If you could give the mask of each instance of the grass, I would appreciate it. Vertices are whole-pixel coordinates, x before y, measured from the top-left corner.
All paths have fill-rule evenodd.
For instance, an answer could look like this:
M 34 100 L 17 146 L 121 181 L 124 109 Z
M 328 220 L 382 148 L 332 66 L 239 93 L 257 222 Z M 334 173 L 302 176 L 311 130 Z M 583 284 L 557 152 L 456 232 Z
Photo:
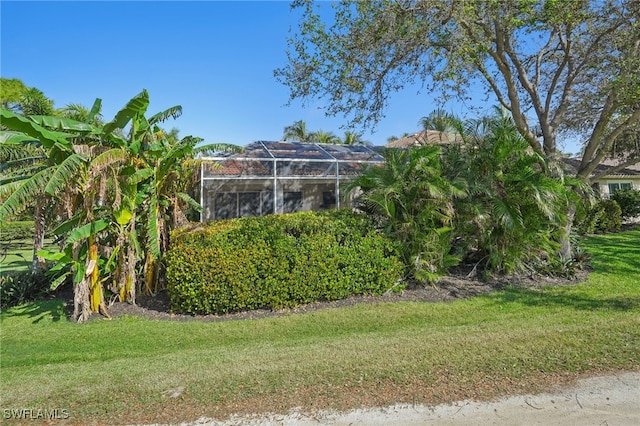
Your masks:
M 581 375 L 640 368 L 640 230 L 585 239 L 584 246 L 593 254 L 595 270 L 583 285 L 532 290 L 511 288 L 484 296 L 450 303 L 379 303 L 264 319 L 209 323 L 203 322 L 156 321 L 135 317 L 92 321 L 81 326 L 67 321 L 61 302 L 51 301 L 23 305 L 2 312 L 0 409 L 68 409 L 68 422 L 76 424 L 110 424 L 188 421 L 204 416 L 222 419 L 233 413 L 286 412 L 294 406 L 310 410 L 328 408 L 342 409 L 390 404 L 399 402 L 432 404 L 466 398 L 486 399 L 510 393 L 539 391 L 555 383 L 564 383 Z
M 33 255 L 33 239 L 20 239 L 22 240 L 0 241 L 0 274 L 1 274 L 11 271 L 27 271 L 31 267 Z M 56 247 L 51 238 L 46 238 L 44 246 L 45 249 L 55 249 Z

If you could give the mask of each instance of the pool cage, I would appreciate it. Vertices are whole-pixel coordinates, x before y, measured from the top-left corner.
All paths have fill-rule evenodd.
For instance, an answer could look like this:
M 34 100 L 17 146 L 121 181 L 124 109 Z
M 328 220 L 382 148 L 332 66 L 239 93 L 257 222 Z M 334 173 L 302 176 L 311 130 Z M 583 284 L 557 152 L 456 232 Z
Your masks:
M 384 163 L 384 159 L 375 148 L 363 145 L 343 145 L 311 143 L 258 141 L 246 146 L 244 152 L 203 158 L 200 174 L 200 202 L 203 208 L 201 222 L 238 217 L 338 208 L 341 204 L 341 185 L 355 178 L 372 165 Z

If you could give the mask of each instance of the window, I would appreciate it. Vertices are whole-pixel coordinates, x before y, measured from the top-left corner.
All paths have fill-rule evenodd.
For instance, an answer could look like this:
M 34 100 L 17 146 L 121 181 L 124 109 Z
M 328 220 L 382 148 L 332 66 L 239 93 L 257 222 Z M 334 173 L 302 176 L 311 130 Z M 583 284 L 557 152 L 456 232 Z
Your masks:
M 260 192 L 243 192 L 239 194 L 239 217 L 254 216 L 258 216 L 261 214 L 260 207 Z
M 303 205 L 302 196 L 302 192 L 283 192 L 283 213 L 291 213 L 295 212 L 302 211 Z
M 271 191 L 262 191 L 261 194 L 262 211 L 261 213 L 262 215 L 266 215 L 274 213 L 273 192 Z
M 335 208 L 336 202 L 336 196 L 334 191 L 324 191 L 323 194 L 323 201 L 322 208 L 328 209 Z
M 273 194 L 269 191 L 256 192 L 227 192 L 215 194 L 215 204 L 214 219 L 227 219 L 239 217 L 267 215 L 273 213 Z
M 228 219 L 232 218 L 237 217 L 237 193 L 223 192 L 225 193 L 215 193 L 215 219 Z
M 613 194 L 616 190 L 632 189 L 632 186 L 630 182 L 625 182 L 621 183 L 609 183 L 608 186 L 609 190 L 609 194 Z

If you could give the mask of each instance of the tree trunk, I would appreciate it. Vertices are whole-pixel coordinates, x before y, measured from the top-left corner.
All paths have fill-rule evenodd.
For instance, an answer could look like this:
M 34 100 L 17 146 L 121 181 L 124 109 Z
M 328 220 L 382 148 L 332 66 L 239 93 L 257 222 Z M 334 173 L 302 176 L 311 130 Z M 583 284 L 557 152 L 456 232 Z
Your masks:
M 35 222 L 34 231 L 33 256 L 32 265 L 32 274 L 36 274 L 45 268 L 46 264 L 45 259 L 37 254 L 38 251 L 43 249 L 46 226 L 45 211 L 44 203 L 41 197 L 35 199 L 34 216 L 34 224 Z
M 563 227 L 561 231 L 562 232 L 560 240 L 561 245 L 560 252 L 560 256 L 563 261 L 570 260 L 573 256 L 570 238 L 571 234 L 572 226 L 575 216 L 576 212 L 576 205 L 572 201 L 568 207 L 566 222 Z

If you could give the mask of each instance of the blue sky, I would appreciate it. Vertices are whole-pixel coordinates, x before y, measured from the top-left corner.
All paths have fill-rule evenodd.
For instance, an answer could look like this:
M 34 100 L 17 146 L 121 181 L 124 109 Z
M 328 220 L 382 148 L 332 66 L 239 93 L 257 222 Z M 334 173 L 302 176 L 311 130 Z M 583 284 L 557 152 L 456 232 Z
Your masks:
M 0 75 L 5 78 L 18 78 L 28 86 L 37 87 L 60 108 L 70 103 L 79 103 L 90 107 L 96 97 L 103 99 L 103 115 L 108 121 L 132 97 L 145 88 L 150 92 L 151 102 L 148 112 L 152 114 L 175 105 L 183 105 L 183 115 L 175 121 L 167 122 L 166 127 L 178 127 L 182 136 L 192 135 L 204 138 L 206 143 L 223 142 L 244 145 L 256 140 L 280 140 L 285 126 L 304 119 L 310 131 L 323 129 L 342 136 L 348 121 L 345 117 L 325 117 L 320 100 L 305 108 L 297 101 L 286 107 L 289 95 L 288 89 L 273 77 L 273 70 L 286 65 L 287 33 L 296 26 L 298 15 L 290 10 L 289 1 L 107 2 L 19 2 L 2 0 L 0 4 L 1 39 Z M 434 95 L 420 92 L 416 85 L 394 94 L 382 120 L 375 128 L 363 130 L 364 138 L 376 145 L 383 145 L 389 136 L 418 131 L 418 120 L 438 107 Z M 460 116 L 476 117 L 464 105 L 452 104 L 444 108 Z

